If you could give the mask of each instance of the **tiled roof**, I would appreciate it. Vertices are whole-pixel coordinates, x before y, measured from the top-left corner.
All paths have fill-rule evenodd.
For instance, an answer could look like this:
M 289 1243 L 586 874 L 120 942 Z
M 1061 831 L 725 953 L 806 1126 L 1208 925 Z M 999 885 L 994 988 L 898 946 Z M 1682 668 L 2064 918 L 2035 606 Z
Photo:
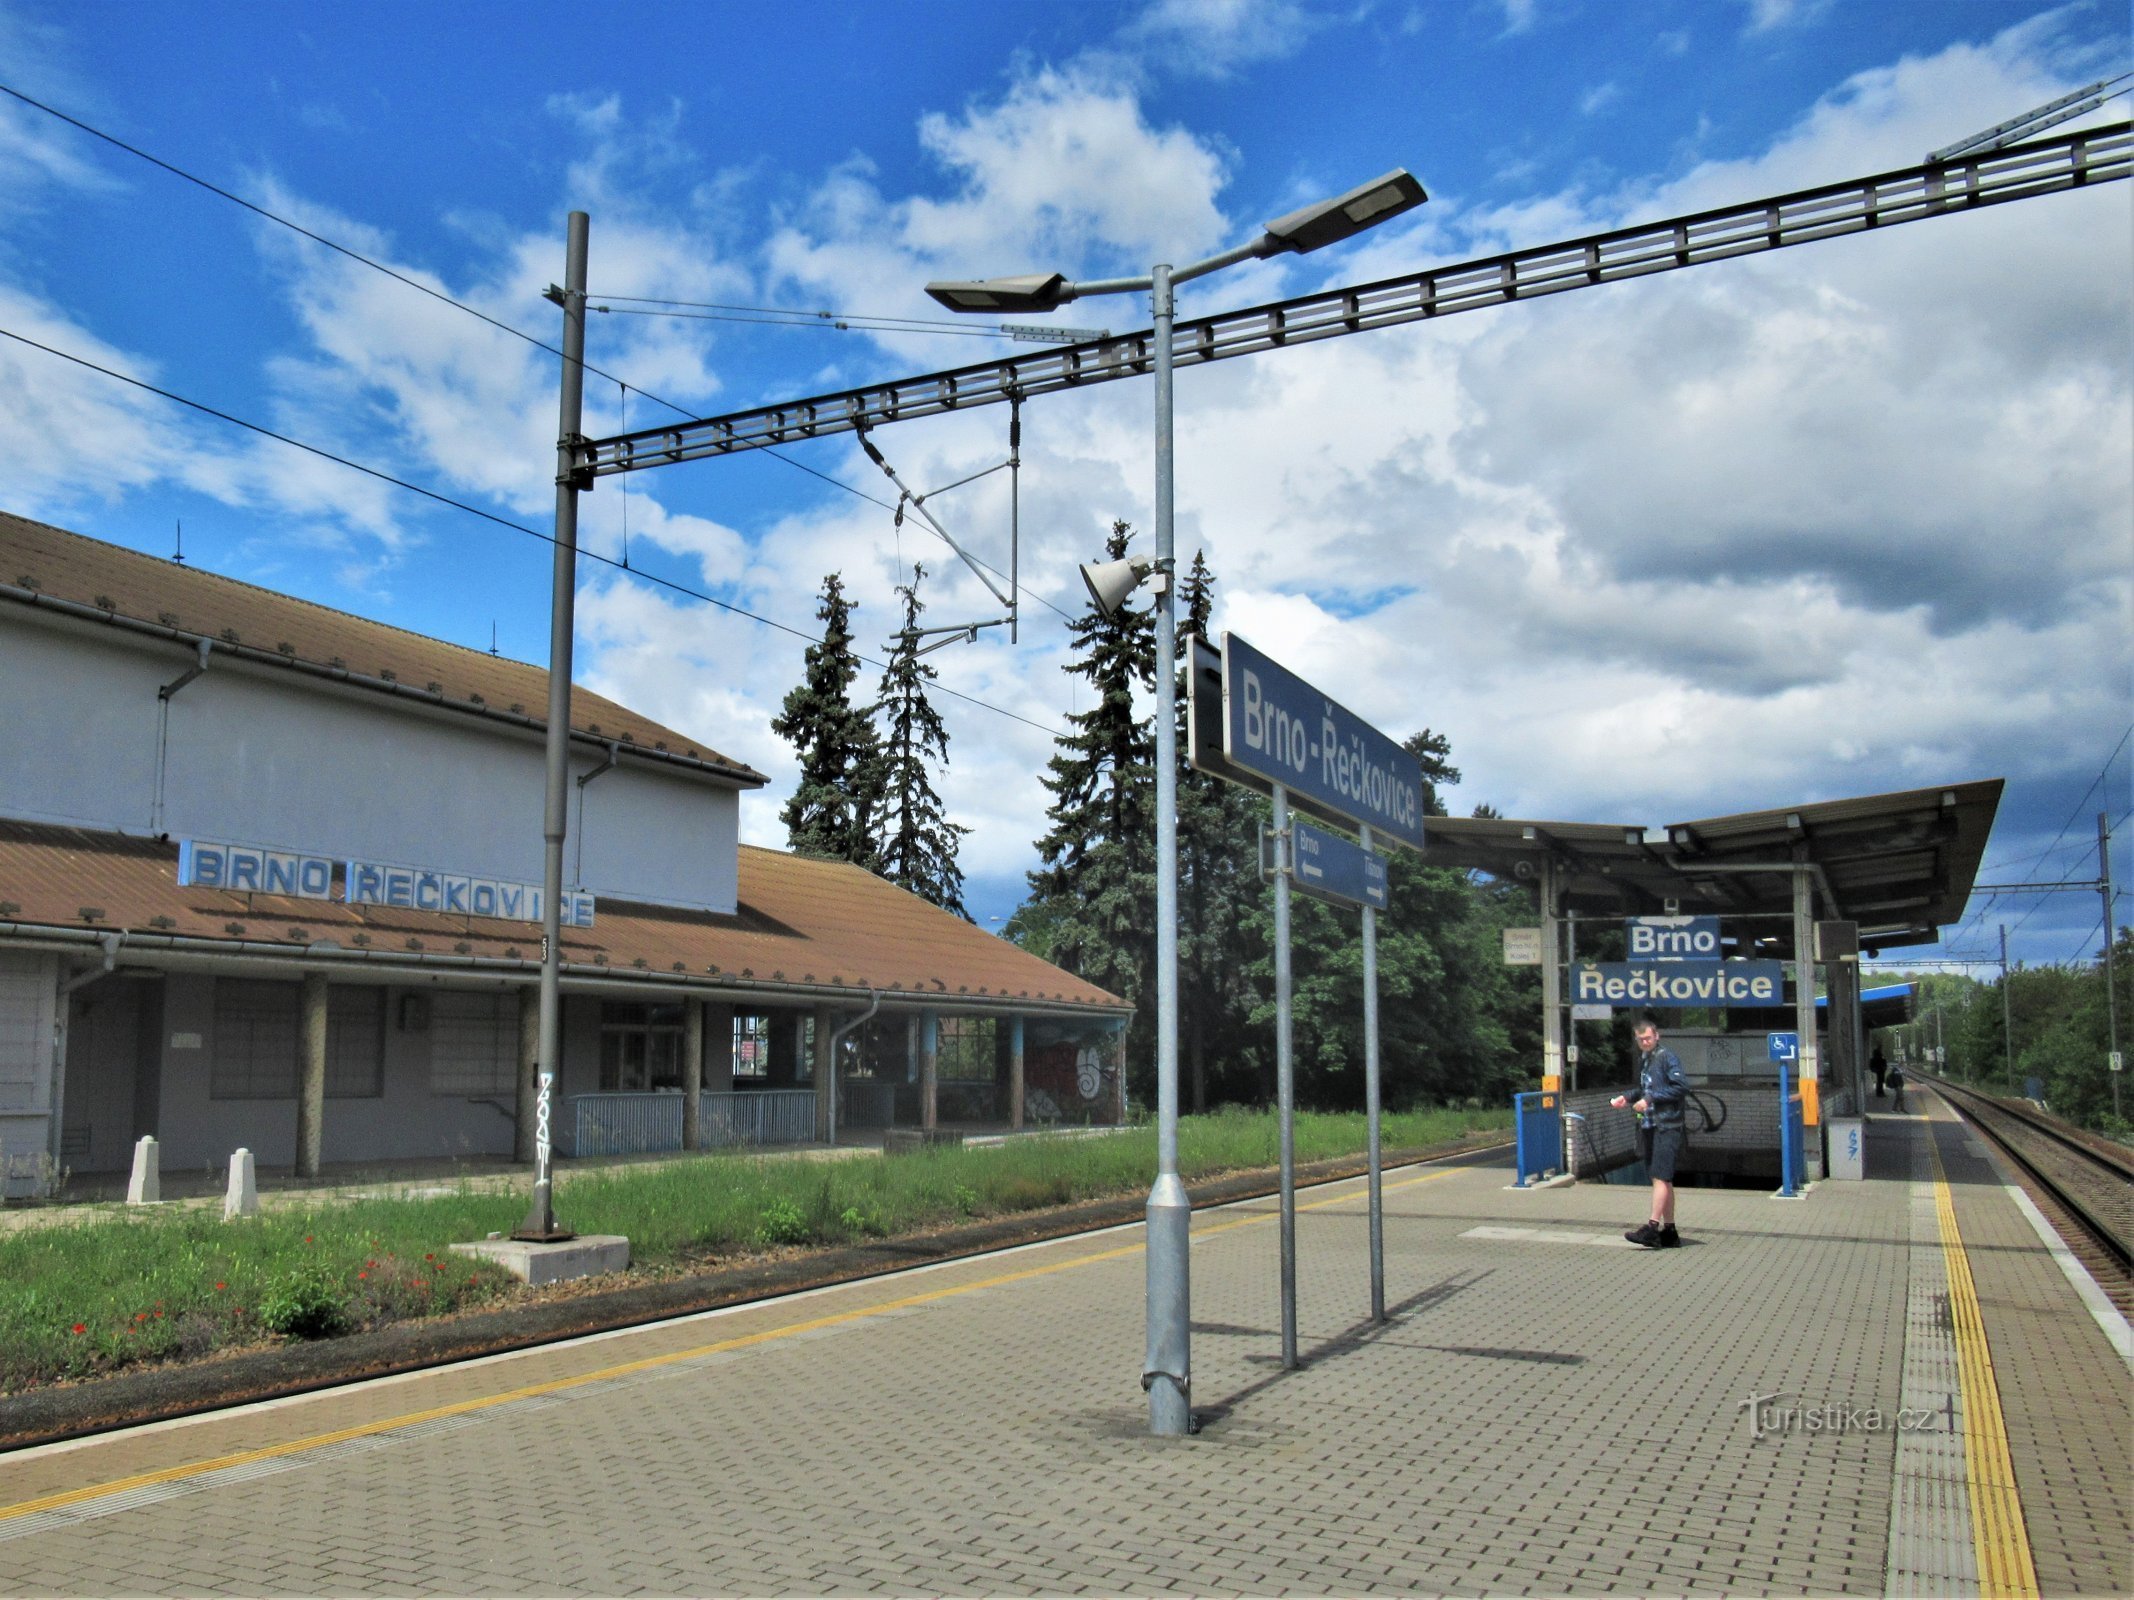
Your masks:
M 33 605 L 43 596 L 112 620 L 189 641 L 201 638 L 256 659 L 329 672 L 339 679 L 388 693 L 416 695 L 433 705 L 545 729 L 549 678 L 545 668 L 476 651 L 36 522 L 0 511 L 0 599 Z M 641 755 L 701 768 L 749 786 L 764 783 L 763 775 L 706 745 L 576 685 L 572 694 L 572 728 L 578 735 L 630 744 Z
M 666 987 L 758 992 L 773 1004 L 856 999 L 877 988 L 890 1003 L 904 995 L 930 997 L 942 1010 L 1124 1008 L 1122 1000 L 854 866 L 743 846 L 739 852 L 738 911 L 727 917 L 601 899 L 592 929 L 564 928 L 561 955 L 571 976 L 605 973 Z M 539 970 L 540 925 L 177 886 L 174 842 L 0 820 L 0 935 L 34 936 L 39 927 L 122 932 L 143 957 L 174 945 L 197 953 L 398 967 L 478 964 L 489 972 Z

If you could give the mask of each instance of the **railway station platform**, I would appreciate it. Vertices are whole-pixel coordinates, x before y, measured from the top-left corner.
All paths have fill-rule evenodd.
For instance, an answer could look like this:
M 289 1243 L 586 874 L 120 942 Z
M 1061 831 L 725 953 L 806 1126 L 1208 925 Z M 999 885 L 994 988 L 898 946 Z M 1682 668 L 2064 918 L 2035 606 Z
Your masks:
M 1195 1437 L 1152 1440 L 1140 1387 L 1144 1258 L 1139 1228 L 1116 1229 L 472 1364 L 0 1457 L 0 1594 L 680 1594 L 2124 1594 L 2134 1590 L 2134 1350 L 2120 1314 L 2078 1288 L 1975 1138 L 1929 1091 L 1914 1116 L 1871 1121 L 1866 1182 L 1821 1184 L 1796 1201 L 1738 1188 L 1681 1191 L 1682 1249 L 1642 1252 L 1621 1239 L 1646 1213 L 1643 1189 L 1599 1184 L 1515 1191 L 1505 1155 L 1389 1171 L 1385 1184 L 1388 1323 L 1369 1322 L 1365 1198 L 1357 1181 L 1302 1192 L 1299 1207 L 1299 1370 L 1280 1367 L 1274 1200 L 1197 1213 L 1193 1252 Z

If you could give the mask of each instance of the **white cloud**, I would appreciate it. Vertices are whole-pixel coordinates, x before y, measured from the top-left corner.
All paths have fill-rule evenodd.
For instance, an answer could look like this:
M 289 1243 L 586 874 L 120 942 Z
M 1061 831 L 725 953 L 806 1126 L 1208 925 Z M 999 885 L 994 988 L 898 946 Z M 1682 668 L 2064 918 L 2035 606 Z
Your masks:
M 1614 103 L 1621 97 L 1622 91 L 1617 83 L 1611 81 L 1595 87 L 1580 97 L 1578 108 L 1582 115 L 1593 116 Z
M 1156 51 L 1155 63 L 1186 73 L 1223 78 L 1245 65 L 1289 56 L 1326 20 L 1295 0 L 1149 0 L 1145 10 L 1122 31 L 1125 40 Z

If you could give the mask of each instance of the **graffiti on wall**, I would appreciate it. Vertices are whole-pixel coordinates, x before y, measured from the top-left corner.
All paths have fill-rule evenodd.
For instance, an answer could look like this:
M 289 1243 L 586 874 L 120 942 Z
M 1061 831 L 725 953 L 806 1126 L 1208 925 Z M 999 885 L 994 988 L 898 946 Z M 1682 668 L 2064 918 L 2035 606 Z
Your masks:
M 1091 1041 L 1071 1038 L 1027 1047 L 1025 1057 L 1025 1115 L 1035 1122 L 1109 1123 L 1116 1120 L 1118 1110 L 1118 1074 L 1114 1059 L 1114 1045 L 1108 1037 Z

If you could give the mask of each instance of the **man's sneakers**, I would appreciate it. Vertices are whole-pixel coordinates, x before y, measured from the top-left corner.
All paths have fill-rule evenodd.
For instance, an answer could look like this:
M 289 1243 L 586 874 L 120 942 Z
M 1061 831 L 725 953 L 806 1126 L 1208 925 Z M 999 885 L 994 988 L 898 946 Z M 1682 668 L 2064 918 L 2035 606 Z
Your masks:
M 1674 1248 L 1680 1247 L 1682 1241 L 1676 1227 L 1671 1223 L 1664 1226 L 1648 1221 L 1637 1229 L 1626 1233 L 1625 1237 L 1627 1241 L 1642 1248 L 1651 1249 Z

